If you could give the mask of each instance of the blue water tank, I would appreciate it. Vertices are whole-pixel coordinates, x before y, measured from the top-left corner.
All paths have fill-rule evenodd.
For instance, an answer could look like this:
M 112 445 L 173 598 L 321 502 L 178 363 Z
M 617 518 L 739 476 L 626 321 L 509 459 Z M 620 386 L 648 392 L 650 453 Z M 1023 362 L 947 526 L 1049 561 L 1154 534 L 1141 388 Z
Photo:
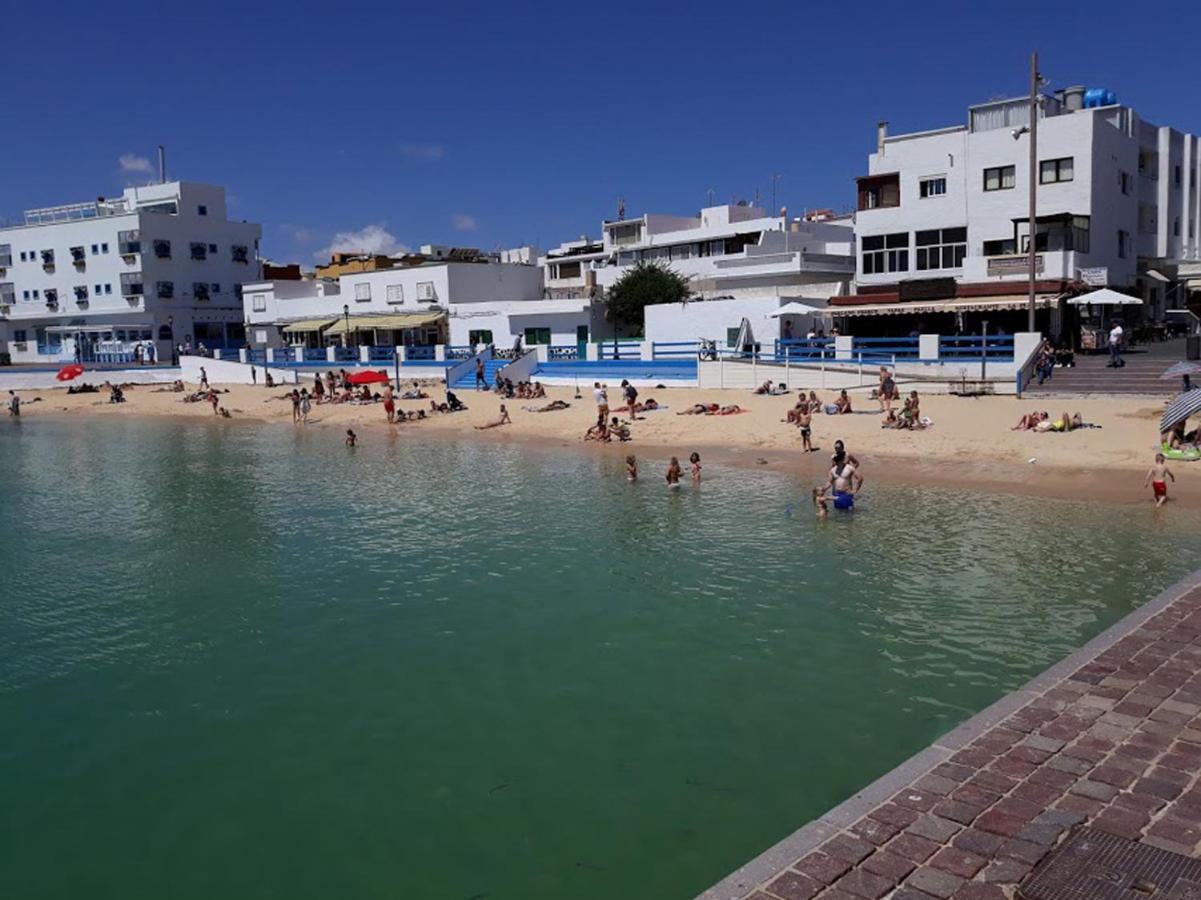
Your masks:
M 1093 108 L 1116 104 L 1116 94 L 1111 90 L 1100 88 L 1094 88 L 1086 91 L 1084 95 L 1084 100 L 1083 104 L 1085 108 Z

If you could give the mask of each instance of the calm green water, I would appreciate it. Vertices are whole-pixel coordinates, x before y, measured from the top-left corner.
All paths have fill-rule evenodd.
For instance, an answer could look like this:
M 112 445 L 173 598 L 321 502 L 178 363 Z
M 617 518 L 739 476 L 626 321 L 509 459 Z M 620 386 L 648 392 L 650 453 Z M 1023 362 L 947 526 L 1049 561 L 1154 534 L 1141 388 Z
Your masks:
M 1183 510 L 1120 509 L 936 490 L 871 488 L 860 511 L 819 525 L 799 498 L 805 486 L 783 475 L 709 467 L 703 489 L 668 493 L 658 479 L 663 460 L 647 458 L 644 483 L 626 485 L 615 460 L 515 447 L 423 443 L 411 432 L 346 451 L 336 432 L 136 421 L 49 422 L 0 422 L 0 517 L 0 895 L 22 898 L 546 898 L 687 898 L 1053 661 L 1197 564 L 1196 517 Z

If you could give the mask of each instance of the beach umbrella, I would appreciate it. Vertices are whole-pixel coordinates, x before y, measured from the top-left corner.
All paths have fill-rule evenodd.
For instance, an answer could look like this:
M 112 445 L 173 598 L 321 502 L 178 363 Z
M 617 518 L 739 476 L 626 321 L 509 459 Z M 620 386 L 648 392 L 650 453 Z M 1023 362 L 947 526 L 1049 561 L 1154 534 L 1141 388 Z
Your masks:
M 1160 376 L 1160 380 L 1169 380 L 1182 377 L 1186 375 L 1194 375 L 1201 374 L 1201 362 L 1196 362 L 1186 361 L 1176 363 L 1167 370 Z
M 1160 424 L 1160 433 L 1166 432 L 1179 423 L 1201 411 L 1201 388 L 1196 388 L 1189 391 L 1180 393 L 1169 405 L 1162 416 Z
M 74 379 L 80 376 L 84 371 L 84 366 L 77 364 L 70 364 L 61 368 L 57 373 L 55 377 L 58 382 L 66 382 Z
M 364 372 L 356 372 L 349 375 L 347 379 L 350 384 L 358 385 L 377 384 L 388 383 L 390 380 L 389 376 L 383 371 L 366 371 Z

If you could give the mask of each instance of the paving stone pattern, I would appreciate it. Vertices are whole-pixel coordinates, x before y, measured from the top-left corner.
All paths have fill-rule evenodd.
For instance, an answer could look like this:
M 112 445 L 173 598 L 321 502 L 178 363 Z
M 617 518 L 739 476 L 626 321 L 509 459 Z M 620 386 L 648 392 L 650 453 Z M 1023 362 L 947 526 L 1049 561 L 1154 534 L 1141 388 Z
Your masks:
M 1201 854 L 1201 591 L 1195 588 L 1166 608 L 856 822 L 745 896 L 753 900 L 1013 900 L 1018 884 L 1075 825 L 1086 824 L 1109 833 L 1187 855 Z

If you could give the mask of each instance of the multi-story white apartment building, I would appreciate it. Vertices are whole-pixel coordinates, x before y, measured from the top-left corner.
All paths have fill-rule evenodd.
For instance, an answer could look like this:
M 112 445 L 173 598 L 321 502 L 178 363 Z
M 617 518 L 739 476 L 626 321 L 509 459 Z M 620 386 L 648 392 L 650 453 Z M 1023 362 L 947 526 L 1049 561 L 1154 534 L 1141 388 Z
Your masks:
M 994 323 L 1002 324 L 1008 309 L 1016 326 L 1027 304 L 1028 259 L 1029 113 L 1028 97 L 995 101 L 970 107 L 966 124 L 913 134 L 888 135 L 885 122 L 879 126 L 876 152 L 869 155 L 867 175 L 858 179 L 856 295 L 835 298 L 831 303 L 842 311 L 902 313 L 909 302 L 925 316 L 965 310 L 990 311 Z M 1036 273 L 1039 302 L 1052 312 L 1041 321 L 1058 332 L 1062 294 L 1102 284 L 1140 294 L 1148 317 L 1161 320 L 1178 261 L 1198 259 L 1198 227 L 1201 210 L 1198 189 L 1198 138 L 1142 120 L 1133 109 L 1116 103 L 1112 92 L 1074 87 L 1041 98 L 1037 134 Z
M 159 359 L 169 359 L 173 344 L 185 342 L 214 348 L 240 346 L 244 339 L 240 283 L 260 279 L 259 225 L 228 220 L 224 188 L 176 181 L 126 189 L 121 197 L 25 211 L 23 224 L 0 228 L 0 348 L 14 363 L 121 357 L 137 343 L 153 342 Z
M 727 205 L 704 208 L 695 216 L 686 217 L 651 214 L 602 223 L 602 240 L 584 238 L 562 244 L 544 257 L 546 291 L 551 298 L 600 298 L 623 274 L 641 262 L 655 262 L 669 267 L 689 279 L 697 299 L 729 298 L 752 299 L 829 296 L 854 276 L 853 233 L 850 222 L 790 219 L 785 215 L 772 215 L 754 206 Z

